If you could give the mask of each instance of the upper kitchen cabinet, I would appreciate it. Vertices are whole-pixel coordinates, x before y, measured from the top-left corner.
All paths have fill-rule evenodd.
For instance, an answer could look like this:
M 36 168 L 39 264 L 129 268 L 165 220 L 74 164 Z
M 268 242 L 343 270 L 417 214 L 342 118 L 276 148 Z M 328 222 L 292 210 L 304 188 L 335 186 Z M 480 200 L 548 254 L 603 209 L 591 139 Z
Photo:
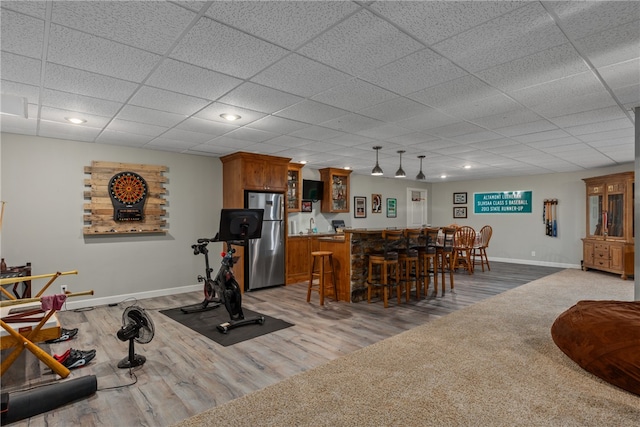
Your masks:
M 321 180 L 323 181 L 324 188 L 323 197 L 321 203 L 321 211 L 331 213 L 342 213 L 349 212 L 349 177 L 352 171 L 342 169 L 330 168 L 320 169 Z
M 237 152 L 220 158 L 223 164 L 223 203 L 225 208 L 244 208 L 244 190 L 283 193 L 287 193 L 287 174 L 290 158 L 279 157 L 243 152 Z
M 289 163 L 287 175 L 287 208 L 288 212 L 301 212 L 302 186 L 302 172 L 301 170 L 304 166 L 304 164 L 293 163 Z

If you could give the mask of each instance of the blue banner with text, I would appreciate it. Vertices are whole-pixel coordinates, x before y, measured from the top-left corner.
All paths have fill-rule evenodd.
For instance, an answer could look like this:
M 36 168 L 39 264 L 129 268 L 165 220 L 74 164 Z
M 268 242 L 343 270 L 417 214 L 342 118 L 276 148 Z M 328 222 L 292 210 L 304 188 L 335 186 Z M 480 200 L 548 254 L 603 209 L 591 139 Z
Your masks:
M 524 213 L 532 213 L 532 191 L 505 191 L 503 192 L 474 193 L 474 214 L 501 214 Z

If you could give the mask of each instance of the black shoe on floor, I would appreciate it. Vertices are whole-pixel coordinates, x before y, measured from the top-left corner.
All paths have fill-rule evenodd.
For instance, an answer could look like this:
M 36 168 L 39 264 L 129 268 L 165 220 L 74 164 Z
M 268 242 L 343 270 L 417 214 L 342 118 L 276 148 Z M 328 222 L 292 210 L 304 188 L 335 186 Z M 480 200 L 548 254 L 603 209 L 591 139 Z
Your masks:
M 58 338 L 50 340 L 44 341 L 47 343 L 56 343 L 60 342 L 67 341 L 74 338 L 77 334 L 78 333 L 78 329 L 76 328 L 72 329 L 68 329 L 62 328 L 61 336 Z
M 71 349 L 70 353 L 67 358 L 61 363 L 69 369 L 79 368 L 86 365 L 95 357 L 96 353 L 94 349 L 86 351 Z

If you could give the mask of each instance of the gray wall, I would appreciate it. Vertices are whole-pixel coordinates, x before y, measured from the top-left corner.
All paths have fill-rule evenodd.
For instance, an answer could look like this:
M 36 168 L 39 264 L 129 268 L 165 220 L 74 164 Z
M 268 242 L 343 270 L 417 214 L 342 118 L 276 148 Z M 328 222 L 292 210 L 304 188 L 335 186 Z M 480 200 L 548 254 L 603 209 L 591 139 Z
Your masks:
M 141 297 L 171 294 L 192 289 L 201 289 L 196 276 L 204 273 L 204 258 L 194 256 L 190 246 L 200 237 L 213 237 L 218 228 L 219 214 L 222 204 L 222 165 L 218 158 L 178 154 L 160 151 L 23 136 L 2 133 L 1 142 L 1 198 L 6 202 L 2 229 L 1 252 L 8 265 L 18 265 L 30 261 L 33 265 L 33 274 L 44 274 L 78 269 L 79 274 L 58 278 L 49 293 L 58 292 L 60 284 L 68 284 L 70 291 L 94 290 L 95 296 L 69 299 L 67 305 L 94 305 L 120 301 L 131 294 Z M 91 176 L 84 174 L 84 166 L 90 166 L 92 160 L 164 165 L 168 167 L 166 188 L 168 233 L 164 235 L 114 236 L 83 236 L 84 180 Z M 33 283 L 36 292 L 45 284 L 46 280 L 39 280 Z M 213 247 L 212 253 L 217 254 L 220 248 Z
M 78 269 L 79 275 L 58 278 L 52 291 L 59 292 L 59 284 L 68 284 L 72 291 L 94 289 L 95 297 L 69 299 L 68 308 L 117 302 L 129 297 L 143 298 L 202 289 L 195 279 L 204 269 L 203 256 L 193 256 L 190 247 L 199 237 L 213 237 L 218 228 L 219 214 L 222 204 L 222 166 L 218 158 L 186 155 L 159 151 L 5 134 L 0 139 L 0 198 L 7 202 L 0 240 L 0 252 L 10 266 L 32 261 L 35 275 Z M 429 222 L 434 225 L 444 225 L 454 222 L 479 229 L 483 224 L 492 224 L 494 233 L 489 250 L 490 259 L 553 266 L 578 267 L 582 258 L 582 242 L 585 226 L 585 187 L 580 178 L 633 170 L 633 163 L 622 167 L 596 169 L 585 172 L 531 176 L 501 180 L 485 180 L 430 184 L 401 179 L 351 175 L 351 196 L 366 196 L 369 205 L 372 192 L 398 199 L 398 218 L 387 219 L 385 213 L 374 215 L 369 212 L 366 219 L 353 220 L 352 214 L 320 214 L 320 203 L 314 204 L 312 214 L 294 214 L 291 219 L 308 228 L 309 217 L 314 217 L 318 231 L 326 231 L 331 219 L 344 219 L 348 226 L 374 228 L 406 225 L 406 187 L 427 189 L 429 204 Z M 166 189 L 168 231 L 166 235 L 83 237 L 84 180 L 89 177 L 82 172 L 93 160 L 168 165 Z M 533 214 L 491 215 L 473 215 L 472 210 L 473 192 L 507 191 L 533 190 Z M 542 202 L 544 198 L 558 198 L 559 238 L 546 237 L 542 225 Z M 468 219 L 453 220 L 452 192 L 468 192 Z M 302 177 L 319 180 L 319 171 L 305 166 Z M 221 246 L 212 248 L 213 255 L 220 251 Z M 36 281 L 35 290 L 46 282 Z

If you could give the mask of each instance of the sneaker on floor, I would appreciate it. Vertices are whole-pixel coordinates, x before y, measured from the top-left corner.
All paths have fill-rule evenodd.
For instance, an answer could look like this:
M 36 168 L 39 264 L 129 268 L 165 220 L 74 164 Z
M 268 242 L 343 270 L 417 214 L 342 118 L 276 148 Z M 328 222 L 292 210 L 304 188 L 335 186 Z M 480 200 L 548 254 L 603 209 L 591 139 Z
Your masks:
M 73 338 L 77 335 L 78 331 L 77 327 L 73 329 L 68 329 L 62 328 L 61 336 L 58 338 L 47 340 L 46 343 L 56 343 L 65 341 L 69 340 Z
M 82 367 L 86 365 L 95 357 L 96 351 L 92 349 L 93 350 L 86 351 L 71 349 L 70 353 L 63 363 L 64 366 L 69 369 L 73 369 Z

